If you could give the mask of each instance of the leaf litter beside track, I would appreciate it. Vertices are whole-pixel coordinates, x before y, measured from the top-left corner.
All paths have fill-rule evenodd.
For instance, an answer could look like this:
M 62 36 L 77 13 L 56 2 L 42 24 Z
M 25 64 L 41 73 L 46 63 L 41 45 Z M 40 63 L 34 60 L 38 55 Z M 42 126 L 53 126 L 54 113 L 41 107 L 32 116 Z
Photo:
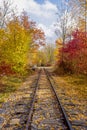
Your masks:
M 0 109 L 0 120 L 3 119 L 3 122 L 0 122 L 0 126 L 2 129 L 3 130 L 8 129 L 6 130 L 10 130 L 22 128 L 24 129 L 25 121 L 27 120 L 28 110 L 29 109 L 28 106 L 31 99 L 32 89 L 33 91 L 32 85 L 32 81 L 36 79 L 37 75 L 34 75 L 27 77 L 25 81 L 23 77 L 22 82 L 20 80 L 20 86 L 19 84 L 18 87 L 16 83 L 16 85 L 17 89 L 14 91 L 12 92 L 11 90 L 11 94 L 10 92 L 8 96 L 7 94 L 6 99 L 4 96 L 4 100 L 5 102 L 2 103 L 2 107 Z M 9 79 L 8 83 L 9 81 L 10 83 L 10 80 L 13 82 L 13 80 L 17 80 L 13 78 L 13 79 Z M 6 82 L 7 84 L 7 79 Z M 27 113 L 25 114 L 22 113 Z M 18 81 L 15 82 L 18 82 L 19 83 Z
M 54 76 L 54 80 L 55 79 L 57 85 L 56 88 L 57 91 L 60 99 L 65 109 L 69 116 L 70 120 L 72 120 L 75 125 L 75 127 L 73 127 L 77 130 L 79 129 L 83 130 L 86 130 L 87 128 L 87 122 L 86 124 L 87 120 L 87 77 L 82 75 L 71 75 L 73 76 L 67 75 L 63 75 L 65 76 Z
M 18 78 L 13 76 L 3 76 L 0 80 L 0 105 L 3 103 L 10 94 L 16 91 L 23 81 L 23 79 L 22 78 Z

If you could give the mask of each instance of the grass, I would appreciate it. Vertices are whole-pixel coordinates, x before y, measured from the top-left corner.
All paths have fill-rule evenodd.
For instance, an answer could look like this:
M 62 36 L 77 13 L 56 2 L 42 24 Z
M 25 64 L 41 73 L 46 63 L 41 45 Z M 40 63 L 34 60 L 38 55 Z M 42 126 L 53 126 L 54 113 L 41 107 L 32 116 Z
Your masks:
M 86 124 L 86 116 L 87 100 L 87 76 L 85 75 L 78 74 L 80 75 L 72 74 L 73 75 L 67 74 L 63 74 L 65 75 L 54 75 L 54 79 L 55 79 L 57 86 L 56 84 L 56 89 L 58 93 L 58 95 L 60 98 L 61 103 L 63 104 L 66 111 L 68 112 L 68 111 L 72 112 L 71 114 L 75 112 L 76 113 L 72 115 L 74 116 L 70 116 L 70 118 L 72 121 L 79 120 L 77 121 L 83 120 Z M 76 129 L 78 129 L 77 127 Z
M 20 76 L 7 76 L 5 75 L 0 77 L 0 107 L 2 104 L 6 99 L 7 97 L 8 99 L 8 96 L 12 93 L 16 92 L 16 91 L 26 79 L 27 77 L 34 74 L 36 72 L 34 72 L 30 69 L 27 71 L 29 72 L 24 75 Z
M 14 92 L 18 89 L 18 86 L 19 88 L 23 80 L 22 78 L 18 78 L 13 76 L 4 76 L 0 78 L 0 106 L 10 94 Z
M 79 94 L 81 94 L 81 97 L 86 97 L 87 95 L 87 76 L 83 75 L 77 75 L 73 74 L 75 75 L 65 75 L 62 77 L 65 81 L 66 82 L 69 84 L 70 84 L 75 87 L 73 88 L 77 91 L 78 91 Z

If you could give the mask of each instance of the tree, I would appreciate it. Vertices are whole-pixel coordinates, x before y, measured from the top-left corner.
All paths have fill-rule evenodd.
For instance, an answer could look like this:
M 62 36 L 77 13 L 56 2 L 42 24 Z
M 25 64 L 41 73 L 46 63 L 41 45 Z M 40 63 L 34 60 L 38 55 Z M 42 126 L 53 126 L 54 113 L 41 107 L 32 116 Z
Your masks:
M 63 59 L 64 57 L 63 63 L 64 61 L 64 71 L 67 72 L 74 73 L 78 73 L 87 74 L 87 65 L 86 61 L 87 53 L 87 39 L 85 37 L 85 32 L 82 32 L 77 30 L 72 33 L 73 39 L 66 44 L 65 43 L 64 47 L 61 48 L 60 53 L 60 55 L 63 50 L 64 55 Z M 59 66 L 60 64 L 61 66 L 62 61 L 60 56 Z
M 4 28 L 11 17 L 11 15 L 14 9 L 10 8 L 12 7 L 12 5 L 11 1 L 4 0 L 4 2 L 3 0 L 0 8 L 0 28 Z
M 58 17 L 57 18 L 57 22 L 55 26 L 56 26 L 56 33 L 59 39 L 60 38 L 62 39 L 62 43 L 64 47 L 64 43 L 68 40 L 69 41 L 72 37 L 71 36 L 71 32 L 72 34 L 73 30 L 77 28 L 77 24 L 78 24 L 77 20 L 75 20 L 75 15 L 73 15 L 72 7 L 70 5 L 70 1 L 65 1 L 61 2 L 61 8 L 59 9 L 58 7 L 58 11 L 57 15 Z M 62 62 L 63 60 L 63 51 L 62 53 Z
M 82 12 L 81 10 L 80 18 L 83 22 L 84 20 L 85 25 L 84 23 L 84 30 L 86 33 L 87 29 L 87 0 L 79 0 L 79 1 L 81 8 Z M 83 24 L 82 21 L 81 23 Z
M 44 32 L 37 28 L 33 21 L 30 21 L 28 15 L 21 16 L 19 17 L 14 14 L 13 15 L 13 16 L 11 20 L 10 20 L 5 28 L 1 29 L 0 30 L 0 42 L 1 40 L 0 47 L 0 55 L 1 53 L 0 62 L 0 71 L 3 73 L 3 70 L 5 70 L 4 72 L 7 73 L 12 73 L 23 74 L 25 73 L 27 68 L 32 62 L 33 65 L 36 61 L 37 52 L 39 47 L 39 46 L 43 45 L 40 43 L 36 41 L 39 40 L 44 40 Z M 34 31 L 37 29 L 39 31 Z M 35 36 L 37 37 L 34 37 Z
M 55 59 L 55 45 L 51 43 L 50 43 L 48 44 L 47 44 L 39 51 L 38 56 L 38 64 L 41 65 L 52 65 L 54 63 Z

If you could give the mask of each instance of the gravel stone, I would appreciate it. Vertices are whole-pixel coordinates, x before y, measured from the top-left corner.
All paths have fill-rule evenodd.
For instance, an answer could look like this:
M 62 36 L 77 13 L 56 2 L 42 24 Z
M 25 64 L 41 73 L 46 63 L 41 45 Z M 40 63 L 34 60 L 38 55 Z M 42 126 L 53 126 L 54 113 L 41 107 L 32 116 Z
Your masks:
M 20 119 L 13 119 L 10 121 L 10 125 L 19 125 L 20 123 Z

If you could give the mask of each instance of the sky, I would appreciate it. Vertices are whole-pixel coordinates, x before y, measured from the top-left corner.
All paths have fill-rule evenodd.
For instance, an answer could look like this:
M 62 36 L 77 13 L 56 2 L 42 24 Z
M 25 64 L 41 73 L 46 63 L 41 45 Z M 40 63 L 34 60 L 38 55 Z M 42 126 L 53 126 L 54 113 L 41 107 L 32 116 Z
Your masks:
M 64 5 L 70 0 L 5 0 L 7 1 L 12 1 L 13 5 L 13 7 L 16 7 L 17 9 L 17 13 L 19 16 L 24 9 L 30 17 L 30 19 L 36 22 L 37 27 L 42 29 L 45 33 L 46 38 L 46 42 L 51 43 L 55 43 L 55 42 L 58 37 L 55 32 L 56 28 L 55 24 L 57 23 L 57 24 L 57 28 L 59 32 L 58 32 L 61 36 L 61 24 L 60 19 L 64 17 L 66 16 L 62 16 L 62 15 L 61 13 L 61 18 L 60 17 L 58 22 L 57 22 L 58 18 L 57 19 L 57 14 L 61 8 L 61 2 L 63 2 L 63 7 L 67 7 Z M 76 27 L 76 23 L 77 23 L 75 19 L 72 20 L 71 17 L 72 16 L 71 13 L 68 12 L 68 20 L 67 25 L 66 23 L 67 28 L 71 28 L 73 24 L 73 27 Z M 0 4 L 4 1 L 4 0 L 0 0 Z M 66 15 L 65 13 L 64 15 Z
M 14 5 L 17 5 L 17 9 L 19 13 L 24 9 L 26 12 L 27 10 L 28 15 L 29 15 L 31 20 L 35 21 L 37 24 L 38 28 L 40 28 L 44 30 L 46 36 L 46 40 L 47 42 L 51 42 L 54 43 L 57 37 L 56 36 L 55 31 L 55 27 L 54 25 L 57 20 L 57 14 L 56 16 L 57 10 L 58 12 L 57 5 L 59 0 L 12 0 L 14 1 Z

